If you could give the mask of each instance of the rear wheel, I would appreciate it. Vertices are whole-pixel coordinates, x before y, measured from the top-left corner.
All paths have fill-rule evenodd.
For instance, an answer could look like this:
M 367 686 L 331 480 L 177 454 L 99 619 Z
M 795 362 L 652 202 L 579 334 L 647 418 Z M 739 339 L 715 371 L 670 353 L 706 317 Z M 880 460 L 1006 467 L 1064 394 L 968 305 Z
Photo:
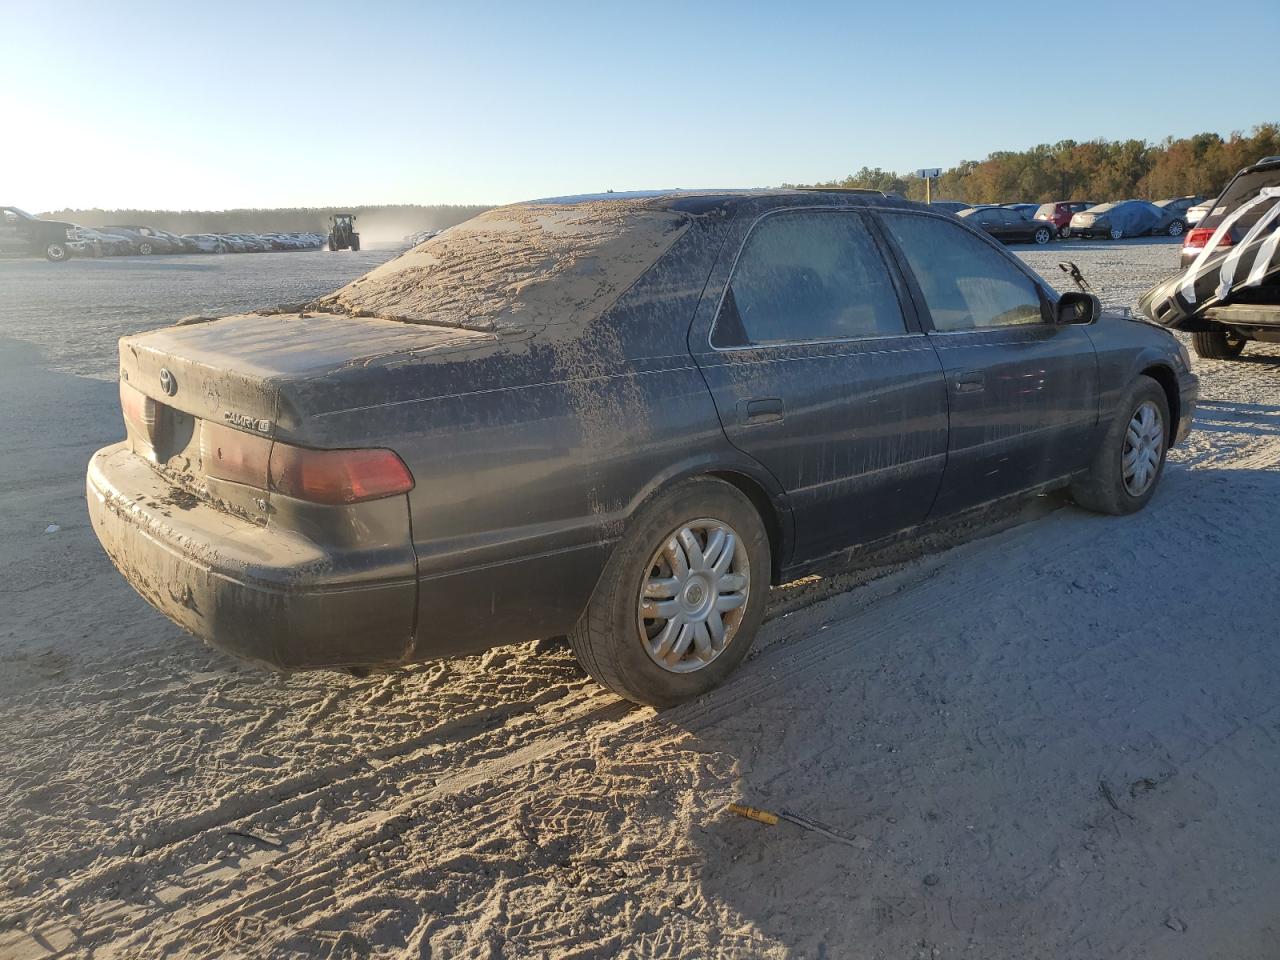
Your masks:
M 1075 503 L 1093 511 L 1115 515 L 1129 514 L 1143 508 L 1154 493 L 1164 466 L 1168 440 L 1171 435 L 1168 401 L 1162 387 L 1148 376 L 1138 377 L 1117 409 L 1115 417 L 1098 447 L 1088 473 L 1073 482 L 1070 491 Z
M 148 242 L 142 242 L 139 246 L 139 253 L 143 255 L 151 255 L 153 251 L 152 245 Z
M 569 638 L 578 660 L 594 679 L 630 700 L 659 707 L 673 706 L 718 686 L 746 656 L 763 616 L 770 580 L 770 548 L 764 524 L 751 501 L 733 486 L 712 477 L 686 481 L 660 495 L 631 522 L 627 534 L 614 550 L 584 616 Z
M 47 259 L 52 262 L 62 262 L 69 259 L 69 251 L 65 244 L 56 241 L 48 244 L 46 248 L 45 255 Z
M 351 241 L 350 248 L 353 252 L 358 252 L 360 249 L 360 241 L 358 235 L 353 237 Z
M 1124 234 L 1122 229 L 1117 227 L 1110 228 L 1109 235 L 1111 240 L 1119 240 L 1123 238 Z
M 1168 226 L 1167 231 L 1168 235 L 1172 237 L 1177 237 L 1183 234 L 1185 227 L 1183 220 L 1175 220 Z
M 1210 359 L 1229 360 L 1236 359 L 1242 354 L 1247 340 L 1230 330 L 1212 330 L 1214 331 L 1192 333 L 1193 348 L 1198 357 Z
M 1033 233 L 1033 239 L 1036 244 L 1041 245 L 1049 243 L 1053 238 L 1053 233 L 1049 227 L 1040 227 Z

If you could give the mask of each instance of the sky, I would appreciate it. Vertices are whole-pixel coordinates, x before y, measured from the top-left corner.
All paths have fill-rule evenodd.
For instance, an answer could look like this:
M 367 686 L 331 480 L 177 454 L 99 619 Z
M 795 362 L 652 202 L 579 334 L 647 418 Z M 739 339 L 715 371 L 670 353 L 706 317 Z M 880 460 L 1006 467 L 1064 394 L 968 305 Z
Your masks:
M 1257 82 L 1280 37 L 1279 0 L 1235 0 L 1223 11 L 1201 2 L 919 2 L 908 4 L 701 2 L 333 2 L 133 2 L 0 0 L 0 200 L 35 212 L 69 208 L 211 209 L 405 203 L 488 203 L 614 189 L 766 186 L 843 177 L 865 165 L 906 172 L 1065 139 L 1161 138 L 1209 131 L 1228 133 L 1280 118 L 1274 82 Z

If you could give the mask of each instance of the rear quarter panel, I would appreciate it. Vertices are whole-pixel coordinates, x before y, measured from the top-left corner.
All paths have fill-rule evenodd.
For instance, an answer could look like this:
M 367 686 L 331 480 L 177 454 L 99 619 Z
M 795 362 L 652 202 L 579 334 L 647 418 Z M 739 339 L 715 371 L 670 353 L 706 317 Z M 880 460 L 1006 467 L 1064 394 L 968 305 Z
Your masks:
M 723 216 L 699 216 L 678 243 L 579 336 L 558 341 L 510 344 L 458 366 L 470 375 L 470 388 L 450 395 L 380 407 L 377 444 L 396 449 L 416 477 L 410 501 L 419 582 L 416 639 L 411 660 L 465 654 L 499 644 L 568 632 L 576 623 L 630 514 L 669 479 L 733 462 L 738 456 L 725 439 L 709 394 L 684 339 L 719 245 Z M 326 432 L 335 437 L 356 430 L 368 410 L 328 417 Z

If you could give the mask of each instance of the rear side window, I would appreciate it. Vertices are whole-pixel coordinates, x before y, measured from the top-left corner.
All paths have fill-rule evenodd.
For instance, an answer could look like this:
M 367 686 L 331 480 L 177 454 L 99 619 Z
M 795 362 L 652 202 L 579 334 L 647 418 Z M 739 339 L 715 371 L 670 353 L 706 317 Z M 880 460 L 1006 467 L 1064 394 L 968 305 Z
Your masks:
M 950 332 L 1039 323 L 1043 321 L 1040 293 L 1033 281 L 982 240 L 954 224 L 938 218 L 884 213 L 883 220 L 903 252 L 922 291 L 936 330 Z
M 712 334 L 712 345 L 723 347 L 895 335 L 905 333 L 904 317 L 884 261 L 861 216 L 850 211 L 789 211 L 764 217 L 754 226 L 740 254 Z

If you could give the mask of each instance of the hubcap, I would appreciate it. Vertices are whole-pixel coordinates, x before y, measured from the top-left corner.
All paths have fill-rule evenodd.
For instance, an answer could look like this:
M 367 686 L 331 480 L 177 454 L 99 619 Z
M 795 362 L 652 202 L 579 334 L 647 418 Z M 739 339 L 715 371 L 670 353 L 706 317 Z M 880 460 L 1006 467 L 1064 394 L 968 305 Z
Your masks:
M 1135 411 L 1127 428 L 1122 457 L 1122 472 L 1125 489 L 1131 496 L 1138 497 L 1146 493 L 1154 482 L 1161 460 L 1165 439 L 1165 432 L 1160 411 L 1152 401 L 1144 401 Z
M 750 570 L 747 552 L 736 532 L 726 523 L 711 518 L 691 521 L 672 532 L 651 558 L 640 586 L 638 621 L 640 639 L 649 657 L 660 667 L 674 673 L 694 672 L 710 663 L 726 649 L 736 635 L 745 612 L 750 586 Z

